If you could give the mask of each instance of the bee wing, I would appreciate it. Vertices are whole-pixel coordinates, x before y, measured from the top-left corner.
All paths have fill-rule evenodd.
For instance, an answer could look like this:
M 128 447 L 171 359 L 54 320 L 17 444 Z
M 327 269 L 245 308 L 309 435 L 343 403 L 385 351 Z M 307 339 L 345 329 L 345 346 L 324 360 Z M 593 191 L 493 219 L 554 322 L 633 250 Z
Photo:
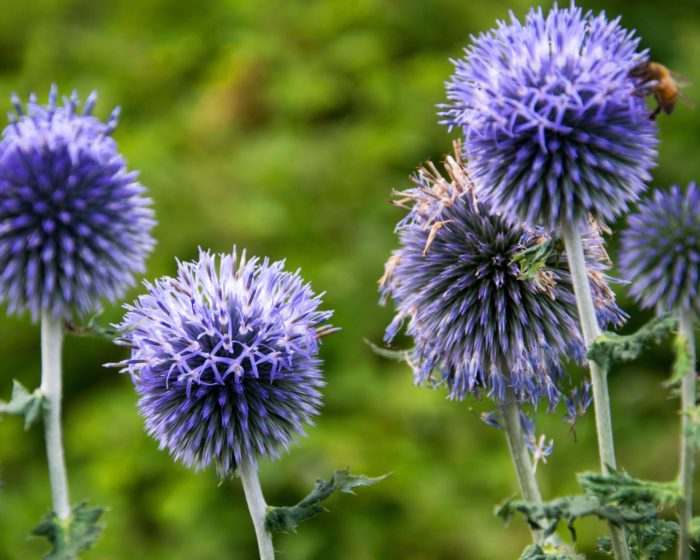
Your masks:
M 692 84 L 691 80 L 686 76 L 675 71 L 669 70 L 671 77 L 677 86 L 678 88 L 678 100 L 685 105 L 691 108 L 695 108 L 695 102 L 680 88 L 684 88 Z
M 678 92 L 678 100 L 686 106 L 692 109 L 696 108 L 695 107 L 695 103 L 693 99 L 689 97 L 685 91 L 679 89 Z
M 669 70 L 671 77 L 676 83 L 679 87 L 685 87 L 691 85 L 692 81 L 686 76 L 674 70 Z

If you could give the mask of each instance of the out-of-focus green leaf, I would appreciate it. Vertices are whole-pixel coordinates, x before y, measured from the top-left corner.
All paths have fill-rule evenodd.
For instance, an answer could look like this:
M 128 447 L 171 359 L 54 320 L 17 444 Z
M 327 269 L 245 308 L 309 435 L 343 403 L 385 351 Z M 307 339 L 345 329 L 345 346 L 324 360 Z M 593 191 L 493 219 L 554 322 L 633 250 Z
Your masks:
M 684 336 L 678 333 L 673 340 L 674 359 L 671 378 L 664 384 L 667 386 L 674 386 L 681 382 L 682 379 L 694 369 L 694 364 L 691 363 L 688 339 Z
M 677 483 L 662 483 L 636 479 L 625 473 L 610 469 L 607 475 L 587 472 L 577 476 L 585 495 L 568 496 L 537 504 L 522 501 L 508 500 L 497 509 L 496 514 L 507 522 L 517 513 L 521 513 L 532 528 L 543 531 L 545 537 L 554 534 L 560 522 L 565 521 L 572 537 L 576 541 L 575 522 L 584 517 L 595 517 L 626 529 L 628 542 L 636 558 L 656 559 L 673 546 L 678 527 L 676 523 L 660 518 L 661 509 L 673 505 L 681 497 Z M 610 547 L 609 539 L 601 538 L 598 543 L 603 551 Z
M 28 429 L 41 415 L 47 402 L 45 397 L 38 388 L 31 393 L 18 381 L 14 379 L 12 395 L 9 402 L 0 401 L 0 419 L 5 415 L 18 415 L 24 417 L 25 429 Z
M 65 522 L 60 521 L 54 512 L 48 513 L 40 524 L 32 531 L 31 535 L 47 537 L 52 546 L 52 550 L 44 556 L 44 560 L 75 560 L 79 554 L 90 549 L 101 534 L 103 527 L 97 522 L 106 509 L 97 507 L 90 509 L 84 501 L 73 509 L 71 517 Z
M 658 343 L 666 336 L 677 328 L 678 320 L 674 315 L 663 315 L 652 320 L 634 333 L 629 335 L 620 335 L 608 331 L 604 332 L 594 341 L 589 350 L 587 356 L 608 372 L 614 362 L 628 362 L 636 359 L 647 346 L 652 343 Z
M 564 547 L 547 545 L 542 546 L 538 545 L 529 545 L 523 552 L 519 559 L 520 560 L 584 560 L 585 556 L 571 551 Z

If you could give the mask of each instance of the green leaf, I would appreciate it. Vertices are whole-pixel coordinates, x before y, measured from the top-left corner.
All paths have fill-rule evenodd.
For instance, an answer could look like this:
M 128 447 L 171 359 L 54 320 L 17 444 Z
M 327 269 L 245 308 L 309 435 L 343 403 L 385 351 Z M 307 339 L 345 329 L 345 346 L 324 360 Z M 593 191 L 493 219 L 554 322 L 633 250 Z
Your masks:
M 694 369 L 694 365 L 691 362 L 688 338 L 678 333 L 674 338 L 673 342 L 674 356 L 675 356 L 673 364 L 671 378 L 664 384 L 668 387 L 679 384 L 686 375 Z
M 46 406 L 47 400 L 38 388 L 31 393 L 18 381 L 14 379 L 12 395 L 9 402 L 0 401 L 0 418 L 6 415 L 16 415 L 23 416 L 25 421 L 25 431 L 40 417 Z
M 681 497 L 680 489 L 677 482 L 662 482 L 639 480 L 626 473 L 609 468 L 609 473 L 605 475 L 590 472 L 580 473 L 577 478 L 585 493 L 596 497 L 606 503 L 614 502 L 624 505 L 632 505 L 642 503 L 652 504 L 659 508 L 669 507 L 677 502 Z
M 585 560 L 585 556 L 577 554 L 566 548 L 557 546 L 547 545 L 542 546 L 538 545 L 529 545 L 523 552 L 519 559 L 520 560 Z
M 690 527 L 689 531 L 690 537 L 693 541 L 700 541 L 700 517 L 693 517 L 690 522 Z
M 79 554 L 91 548 L 102 532 L 103 526 L 96 524 L 106 509 L 101 508 L 88 508 L 85 501 L 73 509 L 71 517 L 66 521 L 59 520 L 55 513 L 51 512 L 46 515 L 41 523 L 32 531 L 31 535 L 47 537 L 52 546 L 52 550 L 44 556 L 44 560 L 75 560 Z
M 538 504 L 528 502 L 509 500 L 499 507 L 496 513 L 507 523 L 515 514 L 522 514 L 531 527 L 542 531 L 545 537 L 552 535 L 563 520 L 566 524 L 575 542 L 576 537 L 575 522 L 584 517 L 592 516 L 626 529 L 628 541 L 635 558 L 652 560 L 658 558 L 673 545 L 678 529 L 677 523 L 660 518 L 661 508 L 672 506 L 680 499 L 679 487 L 676 482 L 666 483 L 638 480 L 625 473 L 610 469 L 610 474 L 584 473 L 577 476 L 585 494 L 564 497 Z M 602 551 L 610 550 L 610 541 L 603 538 L 598 541 Z
M 666 336 L 677 328 L 678 320 L 674 315 L 664 315 L 654 319 L 642 327 L 635 333 L 628 335 L 620 335 L 608 331 L 604 332 L 593 342 L 586 356 L 608 372 L 614 362 L 627 362 L 636 359 L 649 344 L 658 343 Z
M 288 532 L 294 532 L 299 524 L 319 513 L 328 511 L 320 504 L 337 491 L 354 494 L 353 490 L 358 487 L 373 485 L 385 479 L 389 474 L 374 478 L 361 475 L 351 475 L 349 469 L 344 469 L 335 472 L 328 481 L 318 480 L 312 492 L 297 504 L 291 507 L 268 507 L 266 517 L 266 529 L 273 533 Z
M 639 560 L 658 560 L 662 558 L 664 553 L 673 547 L 678 534 L 678 523 L 657 518 L 654 523 L 640 525 L 627 530 L 627 542 L 633 557 Z M 597 542 L 598 549 L 612 557 L 615 557 L 610 537 L 598 537 Z

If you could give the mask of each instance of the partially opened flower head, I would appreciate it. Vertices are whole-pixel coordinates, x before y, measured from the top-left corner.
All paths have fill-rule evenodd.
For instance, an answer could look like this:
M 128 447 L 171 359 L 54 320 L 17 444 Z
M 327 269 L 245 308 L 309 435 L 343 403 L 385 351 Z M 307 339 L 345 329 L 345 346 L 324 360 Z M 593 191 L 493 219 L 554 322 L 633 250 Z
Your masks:
M 584 353 L 571 277 L 563 247 L 543 231 L 513 225 L 474 196 L 474 188 L 459 159 L 448 158 L 446 165 L 449 177 L 445 178 L 432 166 L 420 170 L 414 178 L 416 187 L 400 194 L 402 205 L 410 205 L 409 214 L 397 225 L 400 245 L 388 262 L 381 284 L 383 298 L 392 297 L 397 309 L 397 316 L 386 331 L 385 341 L 391 342 L 406 324 L 406 333 L 414 339 L 415 349 L 408 355 L 418 384 L 447 384 L 452 398 L 462 399 L 468 394 L 488 393 L 495 401 L 503 401 L 509 387 L 521 402 L 536 403 L 543 399 L 553 405 L 561 398 L 562 360 L 568 357 L 583 360 Z M 623 318 L 603 275 L 607 259 L 600 236 L 592 228 L 583 238 L 599 321 L 603 324 L 620 323 Z M 523 255 L 538 255 L 525 269 L 520 259 Z
M 101 300 L 116 301 L 134 282 L 134 274 L 144 272 L 144 261 L 155 245 L 150 233 L 155 223 L 150 199 L 144 196 L 145 188 L 137 182 L 137 174 L 128 170 L 111 134 L 117 123 L 117 110 L 105 124 L 91 114 L 97 96 L 93 93 L 81 108 L 76 95 L 58 105 L 56 88 L 52 88 L 48 106 L 39 105 L 33 94 L 25 108 L 13 98 L 17 113 L 4 131 L 0 146 L 0 301 L 8 302 L 9 312 L 19 313 L 28 311 L 35 320 L 43 310 L 55 319 L 86 315 L 99 310 Z
M 619 264 L 622 277 L 630 283 L 630 294 L 645 308 L 657 307 L 664 312 L 679 310 L 700 314 L 700 190 L 695 183 L 690 183 L 685 191 L 678 186 L 673 186 L 669 192 L 655 191 L 652 199 L 647 200 L 641 204 L 636 212 L 628 217 L 628 228 L 622 232 Z
M 462 59 L 455 62 L 455 72 L 447 86 L 450 103 L 444 114 L 446 124 L 464 129 L 465 154 L 481 200 L 500 209 L 517 222 L 554 229 L 564 220 L 585 226 L 590 215 L 600 223 L 610 222 L 633 202 L 645 188 L 656 153 L 655 125 L 650 119 L 639 80 L 630 77 L 628 73 L 647 59 L 646 53 L 638 50 L 639 39 L 619 25 L 619 18 L 609 21 L 604 14 L 585 13 L 573 4 L 563 10 L 556 6 L 546 15 L 539 9 L 529 11 L 523 23 L 511 15 L 510 21 L 500 21 L 495 29 L 473 38 Z
M 220 476 L 232 475 L 243 458 L 254 461 L 260 457 L 274 457 L 289 445 L 319 411 L 323 382 L 318 355 L 320 337 L 332 330 L 326 323 L 332 312 L 319 310 L 320 299 L 298 274 L 284 271 L 284 263 L 248 258 L 234 249 L 233 253 L 216 256 L 202 251 L 197 261 L 179 263 L 176 277 L 164 277 L 151 284 L 146 282 L 147 292 L 130 305 L 120 328 L 125 331 L 120 343 L 131 347 L 131 358 L 118 365 L 129 370 L 139 396 L 139 408 L 146 421 L 147 431 L 176 458 L 188 466 L 201 469 L 213 463 Z

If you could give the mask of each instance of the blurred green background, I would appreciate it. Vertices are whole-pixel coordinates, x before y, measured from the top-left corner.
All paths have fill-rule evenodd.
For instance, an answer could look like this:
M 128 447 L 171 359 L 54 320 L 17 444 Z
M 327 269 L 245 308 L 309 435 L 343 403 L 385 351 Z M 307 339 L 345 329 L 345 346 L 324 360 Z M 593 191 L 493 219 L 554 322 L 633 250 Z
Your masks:
M 64 92 L 99 90 L 98 115 L 105 117 L 116 103 L 124 109 L 115 137 L 156 202 L 158 248 L 149 262 L 147 278 L 175 272 L 175 257 L 190 259 L 200 246 L 226 252 L 234 244 L 301 268 L 317 291 L 328 291 L 325 301 L 342 332 L 326 340 L 322 352 L 327 371 L 326 407 L 315 428 L 284 459 L 262 465 L 262 484 L 269 503 L 290 506 L 309 490 L 315 479 L 343 466 L 371 475 L 394 472 L 383 484 L 330 501 L 331 512 L 304 524 L 298 534 L 276 538 L 279 559 L 424 559 L 515 559 L 530 535 L 519 520 L 506 527 L 492 514 L 494 505 L 517 492 L 502 433 L 478 421 L 489 403 L 447 401 L 444 393 L 414 388 L 409 368 L 373 356 L 363 339 L 379 342 L 393 312 L 377 305 L 376 282 L 396 241 L 392 227 L 402 214 L 388 203 L 392 188 L 403 188 L 416 165 L 450 151 L 452 137 L 437 122 L 435 105 L 444 101 L 443 84 L 469 35 L 489 28 L 510 9 L 522 16 L 531 4 L 523 0 L 366 0 L 298 1 L 228 0 L 2 1 L 0 16 L 0 99 L 9 111 L 9 93 L 46 95 L 52 81 Z M 109 506 L 104 536 L 85 558 L 110 560 L 255 559 L 254 535 L 238 480 L 219 485 L 214 472 L 195 474 L 172 462 L 143 431 L 130 379 L 100 365 L 125 358 L 125 351 L 102 340 L 70 337 L 65 344 L 65 435 L 72 500 Z M 641 362 L 614 370 L 610 380 L 620 465 L 642 478 L 671 479 L 676 470 L 677 404 L 661 386 L 669 371 L 670 354 L 663 348 L 647 354 Z M 19 418 L 0 421 L 0 560 L 39 559 L 47 544 L 27 536 L 50 506 L 41 427 L 25 432 Z M 655 58 L 700 83 L 700 1 L 594 0 L 582 5 L 623 17 L 624 26 L 636 28 Z M 538 424 L 556 443 L 553 457 L 537 470 L 546 496 L 576 492 L 575 471 L 597 468 L 592 413 L 578 423 L 575 440 L 559 411 Z M 700 179 L 700 111 L 679 107 L 675 115 L 659 119 L 662 142 L 656 185 Z M 12 377 L 32 388 L 39 384 L 39 330 L 26 318 L 0 318 L 0 396 L 9 397 Z M 593 558 L 594 536 L 605 531 L 603 524 L 581 523 L 579 547 Z M 648 319 L 627 300 L 621 287 L 620 304 L 633 315 L 628 330 Z M 106 309 L 105 320 L 119 319 L 120 307 Z M 687 90 L 697 99 L 700 87 Z

